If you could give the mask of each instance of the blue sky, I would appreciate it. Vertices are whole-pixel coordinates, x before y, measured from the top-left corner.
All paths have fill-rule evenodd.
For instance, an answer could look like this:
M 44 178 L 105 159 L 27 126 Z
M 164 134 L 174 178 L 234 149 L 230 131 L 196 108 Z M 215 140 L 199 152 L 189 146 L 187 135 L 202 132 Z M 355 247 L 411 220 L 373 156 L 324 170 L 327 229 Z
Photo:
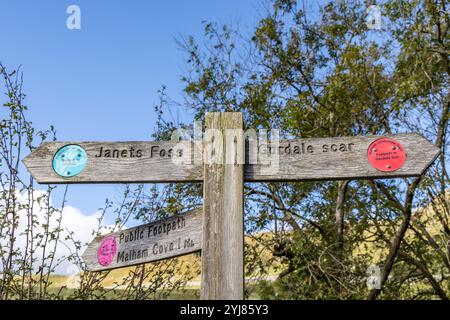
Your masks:
M 182 35 L 192 35 L 201 39 L 202 31 L 202 21 L 231 22 L 239 25 L 240 30 L 245 31 L 253 27 L 264 10 L 264 2 L 256 0 L 190 1 L 152 1 L 48 0 L 29 1 L 19 0 L 0 0 L 0 61 L 10 69 L 22 65 L 30 119 L 38 129 L 45 129 L 51 124 L 56 127 L 58 140 L 73 140 L 82 141 L 149 140 L 154 129 L 155 119 L 153 107 L 158 101 L 157 90 L 166 84 L 170 98 L 181 99 L 182 84 L 180 78 L 185 67 L 185 55 L 178 47 L 174 39 Z M 68 204 L 90 214 L 102 206 L 106 197 L 113 198 L 116 194 L 117 185 L 71 185 Z M 81 30 L 66 29 L 67 7 L 72 4 L 78 5 L 81 10 Z M 180 117 L 188 121 L 192 115 L 180 112 Z

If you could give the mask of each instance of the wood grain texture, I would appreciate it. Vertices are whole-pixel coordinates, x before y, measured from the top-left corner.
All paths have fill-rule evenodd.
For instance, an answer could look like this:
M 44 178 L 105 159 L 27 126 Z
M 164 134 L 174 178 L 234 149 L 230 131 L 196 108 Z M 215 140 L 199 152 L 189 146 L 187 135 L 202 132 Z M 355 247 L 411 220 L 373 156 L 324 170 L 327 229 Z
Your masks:
M 246 163 L 244 170 L 244 181 L 291 181 L 314 180 L 389 178 L 415 176 L 422 174 L 439 154 L 440 150 L 421 136 L 415 133 L 394 135 L 318 138 L 284 141 L 279 142 L 280 150 L 278 167 L 274 161 L 271 165 Z M 24 159 L 24 163 L 34 178 L 40 183 L 123 183 L 146 182 L 203 182 L 202 148 L 198 147 L 199 152 L 191 152 L 191 164 L 175 164 L 170 157 L 152 156 L 152 147 L 156 146 L 158 150 L 170 150 L 175 146 L 175 142 L 49 142 L 43 144 Z M 406 162 L 398 171 L 386 172 L 379 171 L 371 166 L 367 158 L 367 149 L 372 142 L 383 137 L 393 138 L 403 145 L 407 154 Z M 65 178 L 58 175 L 52 169 L 52 159 L 55 153 L 63 146 L 76 143 L 86 150 L 88 157 L 88 163 L 86 168 L 80 175 L 70 178 Z M 101 147 L 113 150 L 127 150 L 131 148 L 142 150 L 142 158 L 95 158 Z M 351 150 L 343 151 L 331 151 L 331 145 L 342 146 L 351 146 Z M 267 146 L 259 145 L 257 157 L 261 159 Z M 248 150 L 246 159 L 256 158 Z M 304 153 L 295 153 L 293 149 L 304 151 Z M 313 149 L 312 153 L 307 151 L 308 146 Z M 324 146 L 328 146 L 328 151 L 324 152 Z M 285 150 L 291 150 L 288 155 Z
M 218 143 L 222 148 L 213 149 L 207 144 L 214 144 L 218 141 L 205 141 L 205 151 L 214 153 L 218 162 L 204 163 L 204 179 L 203 230 L 201 299 L 206 300 L 228 299 L 226 300 L 244 299 L 244 274 L 243 251 L 244 246 L 243 229 L 243 165 L 236 161 L 231 164 L 226 164 L 225 159 L 238 159 L 243 156 L 244 146 L 242 132 L 228 140 L 231 144 L 226 143 L 226 135 L 222 136 L 222 143 Z M 217 129 L 223 132 L 227 129 L 238 129 L 243 127 L 242 113 L 207 113 L 206 118 L 206 129 Z
M 174 257 L 187 254 L 201 250 L 202 242 L 202 208 L 198 208 L 181 215 L 174 216 L 169 218 L 97 237 L 89 244 L 82 257 L 89 271 L 97 271 L 113 269 L 145 263 Z M 98 260 L 98 251 L 103 239 L 111 236 L 115 236 L 117 247 L 117 251 L 110 265 L 102 266 Z
M 407 133 L 405 134 L 374 136 L 338 137 L 328 138 L 318 138 L 284 141 L 279 143 L 282 150 L 290 145 L 291 154 L 286 154 L 283 150 L 279 155 L 279 167 L 269 171 L 270 166 L 258 164 L 254 165 L 248 164 L 245 169 L 245 181 L 290 181 L 313 180 L 358 179 L 390 178 L 416 176 L 420 175 L 432 164 L 439 154 L 440 150 L 420 135 L 415 133 Z M 400 169 L 390 172 L 382 172 L 372 167 L 368 160 L 367 154 L 370 143 L 382 138 L 391 138 L 401 143 L 406 151 L 406 161 Z M 292 152 L 294 146 L 301 148 L 311 146 L 312 154 L 307 151 L 302 154 L 296 154 Z M 330 151 L 332 145 L 339 147 L 346 146 L 347 151 Z M 324 146 L 328 146 L 328 151 L 324 153 Z M 351 145 L 351 150 L 347 147 Z
M 173 182 L 193 182 L 202 180 L 203 171 L 200 152 L 195 160 L 192 150 L 188 164 L 174 163 L 173 156 L 178 148 L 173 149 L 177 144 L 171 141 L 149 142 L 70 142 L 48 142 L 44 143 L 25 158 L 23 162 L 37 182 L 49 184 L 68 183 L 94 183 Z M 62 147 L 71 144 L 78 145 L 85 149 L 88 159 L 86 168 L 79 175 L 70 178 L 62 177 L 55 173 L 52 166 L 52 160 L 55 153 Z M 101 150 L 116 150 L 120 152 L 133 148 L 135 157 L 130 157 L 129 151 L 127 157 L 97 157 Z M 136 156 L 137 150 L 141 150 L 141 157 Z M 171 149 L 172 157 L 168 155 Z

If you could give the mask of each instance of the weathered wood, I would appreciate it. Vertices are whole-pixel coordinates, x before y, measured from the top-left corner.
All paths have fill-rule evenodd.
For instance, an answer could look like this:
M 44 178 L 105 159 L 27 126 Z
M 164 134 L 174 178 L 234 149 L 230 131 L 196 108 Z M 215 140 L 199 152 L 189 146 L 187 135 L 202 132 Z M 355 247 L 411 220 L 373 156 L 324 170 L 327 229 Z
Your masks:
M 244 275 L 243 252 L 244 243 L 243 234 L 243 167 L 244 147 L 242 131 L 228 131 L 225 129 L 243 129 L 242 113 L 207 113 L 206 118 L 206 124 L 204 177 L 203 232 L 201 288 L 201 299 L 207 300 L 216 299 L 244 299 Z M 209 129 L 217 129 L 222 135 L 211 135 Z
M 158 182 L 200 182 L 203 175 L 201 161 L 201 153 L 197 155 L 198 159 L 194 159 L 194 151 L 189 155 L 185 152 L 179 156 L 179 149 L 175 148 L 177 143 L 169 141 L 162 141 L 158 142 L 45 142 L 24 159 L 24 163 L 37 182 L 49 184 L 65 183 L 95 183 Z M 78 175 L 70 178 L 58 176 L 53 169 L 52 164 L 53 156 L 61 147 L 72 144 L 80 146 L 86 151 L 88 160 L 86 168 Z M 179 161 L 186 157 L 190 156 L 188 164 L 175 163 L 174 158 Z M 106 150 L 110 150 L 109 157 L 105 157 Z
M 88 247 L 83 256 L 89 270 L 98 271 L 134 265 L 168 258 L 202 250 L 202 299 L 244 299 L 243 238 L 243 182 L 354 179 L 394 178 L 420 175 L 430 166 L 441 151 L 419 134 L 321 138 L 268 142 L 252 140 L 244 147 L 242 113 L 211 113 L 206 115 L 206 128 L 204 141 L 195 143 L 166 141 L 160 142 L 49 142 L 43 144 L 24 159 L 24 164 L 39 183 L 126 183 L 149 182 L 204 182 L 204 207 L 183 215 L 129 229 L 96 238 Z M 395 139 L 385 144 L 376 152 L 373 144 L 368 159 L 369 147 L 373 142 L 383 138 Z M 80 146 L 68 148 L 74 153 L 67 152 L 68 157 L 63 157 L 61 148 L 68 145 Z M 54 170 L 52 160 L 56 153 L 56 171 L 71 177 L 60 176 Z M 81 168 L 78 161 L 87 159 L 86 166 Z M 246 132 L 245 136 L 256 137 Z
M 97 237 L 89 244 L 83 255 L 83 259 L 89 271 L 98 271 L 130 266 L 174 257 L 187 254 L 201 250 L 202 242 L 202 208 L 198 208 L 184 214 L 175 216 L 162 220 L 127 229 L 117 232 Z M 107 265 L 101 265 L 99 261 L 99 250 L 103 240 L 111 236 L 114 237 L 116 244 L 116 252 L 111 258 L 111 262 Z
M 318 138 L 284 141 L 279 142 L 278 167 L 272 162 L 272 166 L 260 163 L 252 164 L 248 160 L 255 158 L 263 159 L 262 155 L 267 151 L 267 144 L 262 143 L 255 149 L 247 146 L 247 161 L 244 170 L 244 181 L 290 181 L 313 180 L 389 178 L 415 176 L 422 174 L 439 154 L 440 150 L 417 133 L 394 135 Z M 46 142 L 24 159 L 24 163 L 34 178 L 40 183 L 110 183 L 143 182 L 203 182 L 202 148 L 200 144 L 196 153 L 191 145 L 190 163 L 186 164 L 174 163 L 169 151 L 174 155 L 176 142 Z M 372 142 L 383 137 L 393 138 L 403 145 L 407 155 L 406 163 L 398 170 L 390 172 L 379 171 L 368 164 L 367 149 Z M 75 144 L 84 148 L 88 156 L 87 168 L 77 176 L 68 178 L 57 175 L 52 168 L 52 158 L 61 147 L 70 144 Z M 141 157 L 124 157 L 114 158 L 96 157 L 102 148 L 108 150 L 141 150 Z M 252 150 L 258 150 L 256 157 Z
M 275 165 L 273 172 L 267 169 L 271 166 L 259 164 L 254 165 L 248 164 L 245 169 L 245 181 L 286 181 L 360 179 L 389 178 L 417 176 L 423 173 L 434 161 L 441 151 L 420 135 L 415 133 L 408 133 L 394 135 L 318 138 L 284 141 L 279 142 L 279 164 L 277 169 Z M 390 172 L 380 171 L 372 167 L 368 161 L 368 148 L 371 143 L 382 138 L 390 138 L 394 139 L 402 144 L 407 156 L 406 161 L 400 169 Z M 259 153 L 264 152 L 266 146 L 259 146 Z

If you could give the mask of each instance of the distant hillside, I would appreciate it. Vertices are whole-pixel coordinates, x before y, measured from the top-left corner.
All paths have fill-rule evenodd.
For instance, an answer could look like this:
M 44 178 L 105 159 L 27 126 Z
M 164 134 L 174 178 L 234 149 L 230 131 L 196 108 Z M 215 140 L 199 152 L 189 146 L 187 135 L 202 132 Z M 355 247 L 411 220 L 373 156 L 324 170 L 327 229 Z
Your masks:
M 122 283 L 123 281 L 136 266 L 131 267 L 126 267 L 112 270 L 101 284 L 105 287 L 108 288 L 114 287 L 116 283 Z M 179 257 L 178 258 L 178 266 L 181 273 L 177 276 L 181 276 L 182 273 L 186 271 L 186 266 L 199 266 L 200 269 L 201 258 L 198 253 L 194 253 Z M 65 285 L 69 288 L 72 288 L 76 286 L 76 282 L 72 281 L 74 277 L 63 275 L 53 275 L 50 279 L 52 286 L 58 288 Z M 270 257 L 269 251 L 261 246 L 255 248 L 256 241 L 249 237 L 245 237 L 246 245 L 253 246 L 252 250 L 257 250 L 263 258 L 268 260 Z M 197 274 L 188 284 L 190 287 L 200 287 L 200 274 Z M 274 268 L 270 268 L 269 275 L 269 279 L 272 280 L 276 278 L 277 273 Z M 268 233 L 262 236 L 270 236 Z
M 380 264 L 383 262 L 388 250 L 385 243 L 378 243 L 370 241 L 366 241 L 361 243 L 353 249 L 353 256 L 369 254 L 374 264 Z M 426 207 L 416 210 L 412 219 L 412 223 L 417 220 L 424 221 L 428 219 L 429 233 L 434 236 L 442 232 L 441 227 L 438 223 L 433 222 L 434 213 L 430 205 Z M 112 270 L 102 283 L 105 288 L 114 288 L 116 283 L 122 283 L 123 281 L 135 267 L 129 267 Z M 197 266 L 200 271 L 200 256 L 198 253 L 183 256 L 178 258 L 178 266 L 181 272 L 178 277 L 186 270 L 186 266 Z M 245 237 L 246 244 L 262 258 L 262 260 L 267 262 L 272 258 L 268 249 L 261 246 L 251 237 Z M 65 285 L 69 288 L 73 288 L 77 282 L 71 282 L 71 277 L 62 275 L 53 275 L 50 280 L 53 288 L 58 288 Z M 268 280 L 275 280 L 282 269 L 279 262 L 271 263 L 268 276 L 264 278 Z M 189 288 L 197 290 L 200 286 L 200 274 L 196 274 L 187 284 Z M 364 238 L 370 239 L 372 234 L 376 233 L 376 227 L 373 226 L 364 231 Z M 405 240 L 410 239 L 415 236 L 412 230 L 408 230 Z M 379 228 L 383 229 L 389 227 L 388 223 L 379 222 Z M 270 233 L 258 234 L 257 237 L 272 237 Z M 252 279 L 247 279 L 247 282 L 252 282 Z

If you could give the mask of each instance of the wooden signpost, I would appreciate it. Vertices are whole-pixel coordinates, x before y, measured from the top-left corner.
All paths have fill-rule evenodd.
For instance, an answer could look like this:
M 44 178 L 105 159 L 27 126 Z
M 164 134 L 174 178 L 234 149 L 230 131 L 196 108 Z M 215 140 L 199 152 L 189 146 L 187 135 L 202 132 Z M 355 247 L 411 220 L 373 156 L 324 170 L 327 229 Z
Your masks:
M 321 138 L 281 141 L 244 141 L 243 122 L 241 113 L 207 113 L 204 141 L 188 142 L 50 142 L 44 143 L 23 160 L 31 174 L 38 182 L 47 184 L 70 183 L 203 182 L 204 197 L 202 218 L 197 211 L 185 215 L 185 226 L 179 228 L 177 217 L 123 231 L 95 239 L 89 246 L 84 255 L 85 260 L 92 270 L 102 270 L 157 260 L 201 250 L 202 254 L 202 299 L 244 299 L 243 228 L 243 182 L 355 179 L 365 179 L 407 177 L 421 175 L 433 162 L 441 151 L 420 135 L 414 133 L 393 135 Z M 148 230 L 170 225 L 170 232 L 158 234 L 153 237 Z M 137 233 L 142 239 L 125 242 L 126 235 Z M 191 247 L 184 247 L 185 239 L 193 240 Z

